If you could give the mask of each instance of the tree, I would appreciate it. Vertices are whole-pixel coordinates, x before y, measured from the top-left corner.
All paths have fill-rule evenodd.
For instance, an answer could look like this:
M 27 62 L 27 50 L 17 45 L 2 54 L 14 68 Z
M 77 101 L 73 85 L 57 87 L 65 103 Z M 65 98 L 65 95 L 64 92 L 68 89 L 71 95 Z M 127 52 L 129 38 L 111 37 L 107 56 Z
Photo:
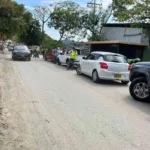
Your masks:
M 24 29 L 24 33 L 23 31 L 19 36 L 20 41 L 26 44 L 27 45 L 40 45 L 41 43 L 41 37 L 42 35 L 40 25 L 38 21 L 34 19 L 31 19 L 33 20 L 27 23 L 29 23 L 26 29 L 25 31 Z
M 146 30 L 146 34 L 149 39 L 149 44 L 150 42 L 150 1 L 148 0 L 125 0 L 113 0 L 113 4 L 114 16 L 116 19 L 117 20 L 123 22 L 128 22 L 133 23 L 133 26 L 140 27 L 144 27 Z
M 98 40 L 96 41 L 103 40 L 104 40 L 104 38 L 102 34 L 103 25 L 107 23 L 109 19 L 112 14 L 112 7 L 111 5 L 105 10 L 103 10 L 102 7 L 100 9 L 96 10 L 92 9 L 91 11 L 85 11 L 85 15 L 84 13 L 82 21 L 83 20 L 84 20 L 82 25 L 84 30 L 83 29 L 84 34 L 88 34 L 88 30 L 89 31 L 91 35 L 87 38 L 91 41 Z
M 53 39 L 49 36 L 46 34 L 45 33 L 45 37 L 43 43 L 43 47 L 48 49 L 52 49 L 57 47 L 61 47 L 64 45 L 62 43 L 58 41 Z
M 60 37 L 59 41 L 60 41 L 64 38 L 74 38 L 76 34 L 77 35 L 79 30 L 81 26 L 80 13 L 79 8 L 78 10 L 79 5 L 71 1 L 63 1 L 65 2 L 57 3 L 55 6 L 54 10 L 50 15 L 50 22 L 48 22 L 48 26 L 51 28 L 53 27 L 57 30 L 59 31 Z
M 0 5 L 0 32 L 2 36 L 11 37 L 13 36 L 11 35 L 15 35 L 17 34 L 23 30 L 27 23 L 28 18 L 30 18 L 31 14 L 25 10 L 25 9 L 24 5 L 20 5 L 15 2 L 10 0 L 5 0 L 7 1 L 4 1 L 4 5 Z M 1 1 L 2 2 L 3 0 Z
M 45 25 L 48 21 L 50 18 L 50 8 L 45 6 L 36 6 L 34 9 L 34 15 L 36 19 L 38 19 L 41 24 L 42 32 L 42 42 L 44 39 L 44 29 Z

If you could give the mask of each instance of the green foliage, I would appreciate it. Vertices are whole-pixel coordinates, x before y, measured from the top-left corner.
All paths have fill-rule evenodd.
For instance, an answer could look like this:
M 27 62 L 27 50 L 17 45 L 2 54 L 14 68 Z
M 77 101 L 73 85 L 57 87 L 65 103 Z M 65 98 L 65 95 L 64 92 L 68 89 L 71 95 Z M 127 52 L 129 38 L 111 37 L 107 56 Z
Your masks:
M 58 42 L 59 41 L 54 40 L 47 35 L 44 34 L 44 26 L 45 24 L 48 20 L 50 16 L 48 7 L 37 6 L 35 9 L 36 11 L 36 16 L 37 16 L 39 21 L 33 19 L 32 14 L 25 9 L 24 5 L 20 5 L 15 2 L 11 0 L 0 0 L 0 33 L 3 37 L 10 38 L 11 38 L 17 42 L 25 43 L 25 44 L 30 46 L 33 45 L 41 45 L 42 42 L 44 38 L 44 41 L 43 46 L 46 48 L 61 46 L 62 46 L 62 43 Z M 42 21 L 42 31 L 40 24 Z
M 102 31 L 103 25 L 107 23 L 109 19 L 112 14 L 112 7 L 111 5 L 105 10 L 103 10 L 102 7 L 97 10 L 98 9 L 92 9 L 94 10 L 84 12 L 83 19 L 81 20 L 84 20 L 82 25 L 82 29 L 83 28 L 85 32 L 90 31 L 91 35 L 89 36 L 88 40 L 93 41 L 99 41 L 104 40 L 104 38 L 102 34 Z
M 26 43 L 25 44 L 30 46 L 33 45 L 40 45 L 41 43 L 41 39 L 42 35 L 40 25 L 38 21 L 33 19 L 32 18 L 32 22 L 31 19 L 28 23 L 28 25 L 24 31 L 25 32 L 21 32 L 19 36 L 20 42 Z
M 103 40 L 101 32 L 103 27 L 103 24 L 107 23 L 108 20 L 112 14 L 112 7 L 110 6 L 105 10 L 102 9 L 102 7 L 97 10 L 98 9 L 92 9 L 91 11 L 87 10 L 84 10 L 82 7 L 75 3 L 71 1 L 67 1 L 59 3 L 56 4 L 53 12 L 51 13 L 50 18 L 51 18 L 49 23 L 48 24 L 49 28 L 53 27 L 60 32 L 60 40 L 63 39 L 72 39 L 78 36 L 78 37 L 85 38 L 89 33 L 90 31 L 90 35 L 89 39 L 92 40 Z
M 118 21 L 125 22 L 129 22 L 134 24 L 132 25 L 139 27 L 143 27 L 147 30 L 146 33 L 149 38 L 150 38 L 150 1 L 148 0 L 142 0 L 138 1 L 134 0 L 113 0 L 113 4 L 114 16 Z
M 49 23 L 48 24 L 48 25 L 50 28 L 53 27 L 57 30 L 58 30 L 60 34 L 60 38 L 59 41 L 64 38 L 74 38 L 75 35 L 77 35 L 81 24 L 80 19 L 80 11 L 78 9 L 79 5 L 71 1 L 64 1 L 66 2 L 58 3 L 57 3 L 55 7 L 53 12 L 51 13 L 50 18 L 51 18 Z
M 2 36 L 11 37 L 13 35 L 18 33 L 23 30 L 27 23 L 28 19 L 31 15 L 30 13 L 25 10 L 24 5 L 20 5 L 13 1 L 9 0 L 8 0 L 4 2 L 4 6 L 1 2 L 0 5 L 0 33 L 4 35 Z
M 50 6 L 36 6 L 34 9 L 34 15 L 36 19 L 40 22 L 41 26 L 42 35 L 41 40 L 41 44 L 43 42 L 44 38 L 44 33 L 45 35 L 44 30 L 45 24 L 47 23 L 50 18 L 50 13 L 51 13 L 50 9 L 51 11 Z
M 120 21 L 127 21 L 137 23 L 150 23 L 150 1 L 148 0 L 142 0 L 138 1 L 132 0 L 113 0 L 113 4 L 114 16 L 115 17 Z
M 43 43 L 43 48 L 52 49 L 57 47 L 61 47 L 64 45 L 62 43 L 58 41 L 53 39 L 47 35 L 45 34 L 44 40 Z

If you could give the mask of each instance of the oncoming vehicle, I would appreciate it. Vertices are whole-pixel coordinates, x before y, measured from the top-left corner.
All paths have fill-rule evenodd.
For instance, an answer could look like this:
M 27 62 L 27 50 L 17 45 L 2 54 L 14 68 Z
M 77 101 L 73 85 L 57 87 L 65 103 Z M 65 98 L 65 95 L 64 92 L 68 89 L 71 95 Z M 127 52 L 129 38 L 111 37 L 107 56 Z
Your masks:
M 134 64 L 132 68 L 130 73 L 130 77 L 129 77 L 131 82 L 129 90 L 132 97 L 136 100 L 146 102 L 146 101 L 150 101 L 150 62 L 141 62 Z
M 16 45 L 18 46 L 14 46 L 14 48 L 12 52 L 12 58 L 13 60 L 20 59 L 31 61 L 31 53 L 26 45 Z
M 8 48 L 9 51 L 13 51 L 14 47 L 13 45 L 9 45 Z
M 118 80 L 120 81 L 125 85 L 129 83 L 129 73 L 131 69 L 131 65 L 128 64 L 125 56 L 119 54 L 107 52 L 92 52 L 92 53 L 87 56 L 87 57 L 82 59 L 80 62 L 79 66 L 77 67 L 76 71 L 78 75 L 84 74 L 90 76 L 94 82 L 100 82 L 98 81 L 102 79 L 107 80 Z

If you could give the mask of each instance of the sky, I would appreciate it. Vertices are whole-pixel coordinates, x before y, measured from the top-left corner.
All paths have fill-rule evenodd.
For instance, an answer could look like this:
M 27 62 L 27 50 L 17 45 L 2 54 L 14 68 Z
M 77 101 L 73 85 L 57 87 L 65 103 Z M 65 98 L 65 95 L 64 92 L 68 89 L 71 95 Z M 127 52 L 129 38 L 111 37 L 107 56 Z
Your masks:
M 43 5 L 45 6 L 52 3 L 57 2 L 64 1 L 62 0 L 14 0 L 20 4 L 24 4 L 27 10 L 28 9 L 30 11 L 32 11 L 33 7 L 39 5 Z M 58 40 L 60 36 L 59 35 L 58 31 L 53 28 L 51 28 L 51 29 L 47 27 L 47 24 L 45 27 L 45 32 L 54 39 Z M 96 3 L 102 3 L 103 8 L 107 8 L 108 5 L 111 4 L 112 0 L 96 0 Z M 72 0 L 75 2 L 79 4 L 84 7 L 86 7 L 88 2 L 90 2 L 93 0 Z

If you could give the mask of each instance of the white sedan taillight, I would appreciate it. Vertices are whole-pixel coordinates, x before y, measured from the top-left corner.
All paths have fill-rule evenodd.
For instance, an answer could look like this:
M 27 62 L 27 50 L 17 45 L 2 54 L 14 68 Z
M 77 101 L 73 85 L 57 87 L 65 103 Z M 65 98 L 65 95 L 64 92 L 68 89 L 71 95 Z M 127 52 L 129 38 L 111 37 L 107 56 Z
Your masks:
M 103 62 L 98 63 L 100 64 L 100 68 L 103 69 L 108 69 L 108 67 L 107 63 Z
M 128 71 L 130 71 L 132 69 L 132 65 L 129 65 L 128 67 Z

